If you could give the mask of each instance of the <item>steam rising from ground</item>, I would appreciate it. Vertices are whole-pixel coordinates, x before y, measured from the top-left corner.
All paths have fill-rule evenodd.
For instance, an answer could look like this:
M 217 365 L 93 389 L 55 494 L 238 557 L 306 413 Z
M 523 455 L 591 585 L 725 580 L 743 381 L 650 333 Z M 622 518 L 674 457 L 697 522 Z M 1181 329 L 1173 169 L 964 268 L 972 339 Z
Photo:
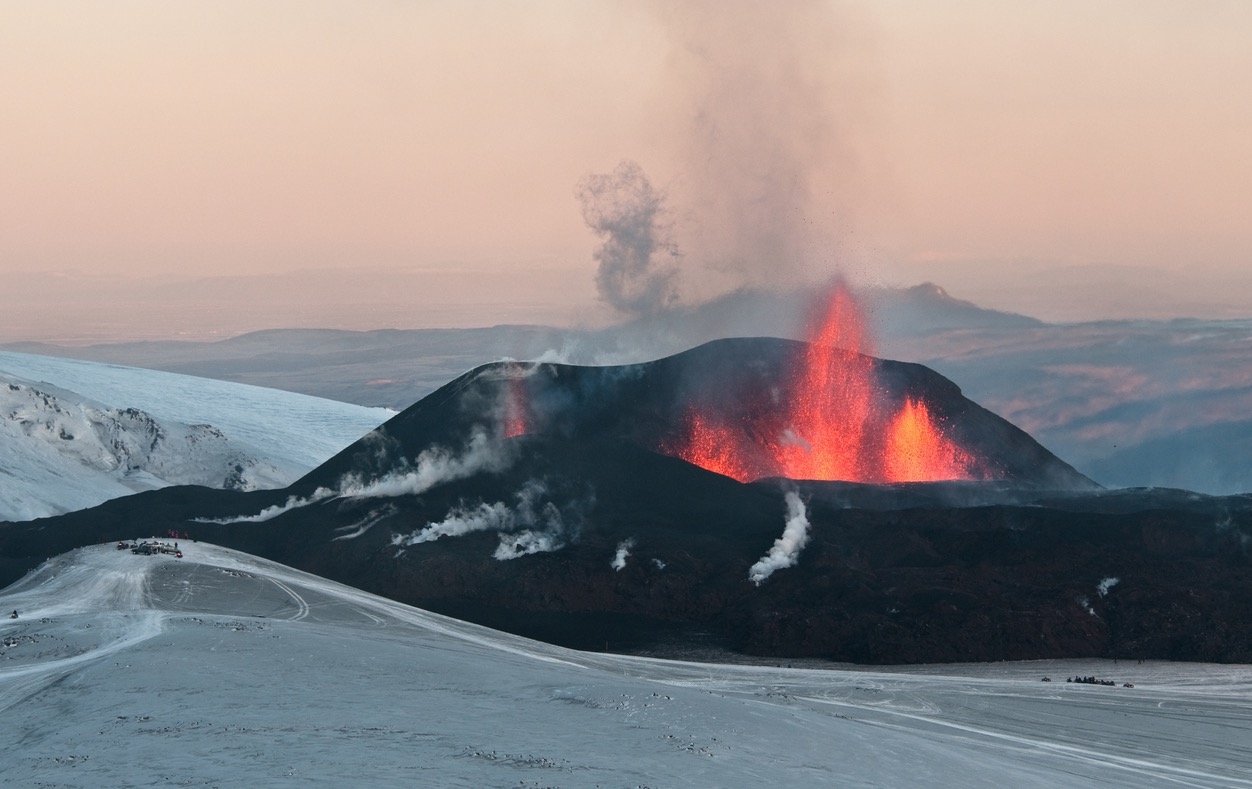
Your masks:
M 332 498 L 382 498 L 421 494 L 440 484 L 468 477 L 480 472 L 498 472 L 508 467 L 514 459 L 509 444 L 493 440 L 482 428 L 475 428 L 466 446 L 458 453 L 438 446 L 423 450 L 412 465 L 400 459 L 397 468 L 374 480 L 365 480 L 358 476 L 345 475 L 334 489 L 321 487 L 308 497 L 291 496 L 284 504 L 266 508 L 256 515 L 217 519 L 200 519 L 207 523 L 264 522 L 290 511 Z
M 807 517 L 807 508 L 797 491 L 792 490 L 785 493 L 785 502 L 787 511 L 785 528 L 782 536 L 775 541 L 769 552 L 750 568 L 749 579 L 758 587 L 777 570 L 794 566 L 807 543 L 810 524 Z
M 504 502 L 465 504 L 453 509 L 444 520 L 432 523 L 407 535 L 393 535 L 392 544 L 398 547 L 405 547 L 448 537 L 460 536 L 483 531 L 499 532 L 499 544 L 493 555 L 497 560 L 507 560 L 535 553 L 558 550 L 577 537 L 585 511 L 590 504 L 590 499 L 571 501 L 561 508 L 551 499 L 548 486 L 540 480 L 530 480 L 516 493 L 514 504 L 510 506 Z
M 225 524 L 243 522 L 264 522 L 277 517 L 291 510 L 301 508 L 338 495 L 337 491 L 321 487 L 308 497 L 289 496 L 285 503 L 264 508 L 256 515 L 221 518 L 216 519 L 206 518 L 195 519 L 195 522 L 204 523 Z
M 614 558 L 611 563 L 611 567 L 617 572 L 625 568 L 627 559 L 635 543 L 633 539 L 627 539 L 618 544 Z
M 438 446 L 423 451 L 412 466 L 405 465 L 375 480 L 366 481 L 349 476 L 341 481 L 337 495 L 356 498 L 374 498 L 421 494 L 442 483 L 465 478 L 483 471 L 502 471 L 513 461 L 508 444 L 495 441 L 483 430 L 476 428 L 465 448 L 459 454 Z

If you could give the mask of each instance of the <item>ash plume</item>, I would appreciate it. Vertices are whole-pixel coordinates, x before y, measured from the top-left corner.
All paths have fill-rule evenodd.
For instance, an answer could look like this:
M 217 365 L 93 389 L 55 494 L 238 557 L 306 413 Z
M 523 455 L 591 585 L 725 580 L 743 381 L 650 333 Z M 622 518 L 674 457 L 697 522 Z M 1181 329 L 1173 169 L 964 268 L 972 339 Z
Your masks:
M 874 32 L 851 10 L 825 0 L 800 0 L 766 4 L 753 0 L 694 0 L 681 3 L 653 3 L 650 7 L 672 44 L 653 121 L 657 135 L 670 143 L 659 159 L 674 209 L 673 239 L 684 251 L 684 272 L 699 271 L 700 277 L 679 283 L 685 300 L 702 301 L 738 288 L 772 289 L 825 279 L 853 230 L 854 214 L 873 198 L 873 188 L 889 179 L 871 178 L 874 110 Z
M 775 541 L 769 552 L 754 564 L 749 570 L 749 579 L 758 587 L 777 570 L 794 566 L 807 543 L 810 524 L 808 520 L 806 506 L 796 490 L 786 491 L 785 502 L 787 511 L 785 527 L 782 536 Z
M 601 299 L 619 311 L 635 316 L 646 316 L 658 313 L 674 304 L 677 298 L 676 288 L 678 248 L 669 238 L 664 193 L 654 188 L 638 163 L 623 160 L 612 173 L 587 175 L 578 186 L 577 193 L 585 223 L 602 241 L 593 255 L 599 264 L 595 282 Z
M 599 236 L 597 284 L 601 299 L 631 317 L 655 317 L 714 300 L 812 287 L 855 262 L 848 254 L 858 210 L 877 200 L 875 191 L 890 178 L 873 177 L 873 114 L 872 54 L 863 42 L 873 38 L 855 16 L 826 0 L 799 0 L 778 5 L 742 0 L 649 4 L 671 43 L 652 122 L 655 136 L 666 142 L 651 154 L 667 188 L 661 193 L 635 161 L 623 161 L 613 173 L 586 176 L 577 189 L 585 222 Z M 728 302 L 719 317 L 749 333 L 789 333 L 798 328 L 773 310 L 750 322 Z

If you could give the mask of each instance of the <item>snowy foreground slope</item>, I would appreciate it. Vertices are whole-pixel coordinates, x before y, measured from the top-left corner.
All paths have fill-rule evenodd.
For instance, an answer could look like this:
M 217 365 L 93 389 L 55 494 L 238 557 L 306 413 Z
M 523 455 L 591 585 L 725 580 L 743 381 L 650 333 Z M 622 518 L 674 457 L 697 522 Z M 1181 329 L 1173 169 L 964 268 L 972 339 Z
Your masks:
M 0 352 L 0 521 L 30 519 L 88 507 L 117 496 L 173 484 L 194 484 L 245 490 L 284 487 L 381 423 L 392 412 L 279 391 L 175 374 L 82 361 Z
M 577 652 L 514 637 L 414 609 L 241 553 L 201 543 L 184 545 L 186 558 L 135 556 L 106 544 L 57 556 L 0 594 L 0 609 L 20 611 L 20 619 L 0 619 L 0 781 L 7 785 L 265 785 L 660 787 L 759 786 L 1059 787 L 1064 786 L 1252 786 L 1252 667 L 1191 664 L 1079 662 L 998 664 L 885 671 L 799 669 L 686 663 Z M 1065 684 L 1065 675 L 1110 675 L 1136 688 Z

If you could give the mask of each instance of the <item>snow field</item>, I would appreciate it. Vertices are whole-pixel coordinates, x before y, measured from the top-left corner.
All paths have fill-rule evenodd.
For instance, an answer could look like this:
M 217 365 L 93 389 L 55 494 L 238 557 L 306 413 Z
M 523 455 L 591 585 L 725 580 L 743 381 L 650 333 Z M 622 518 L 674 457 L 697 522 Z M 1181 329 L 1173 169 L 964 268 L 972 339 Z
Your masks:
M 186 558 L 135 556 L 110 545 L 87 548 L 54 559 L 0 594 L 0 610 L 19 609 L 19 620 L 0 619 L 0 683 L 0 780 L 9 785 L 377 785 L 625 787 L 790 786 L 1252 786 L 1252 667 L 1173 664 L 1029 663 L 866 670 L 799 669 L 678 662 L 570 651 L 439 616 L 234 551 L 198 543 L 183 546 Z M 1136 682 L 1133 689 L 1065 684 L 1069 674 L 1099 674 Z

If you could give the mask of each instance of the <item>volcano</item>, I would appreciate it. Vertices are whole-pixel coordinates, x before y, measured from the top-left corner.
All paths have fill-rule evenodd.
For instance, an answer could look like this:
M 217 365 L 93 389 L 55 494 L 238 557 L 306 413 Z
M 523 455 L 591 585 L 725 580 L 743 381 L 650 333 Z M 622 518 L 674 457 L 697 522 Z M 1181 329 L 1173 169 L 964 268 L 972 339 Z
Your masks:
M 616 367 L 500 362 L 475 369 L 439 389 L 284 490 L 246 493 L 182 487 L 141 494 L 61 517 L 0 527 L 0 582 L 8 582 L 43 559 L 79 545 L 172 532 L 246 551 L 424 608 L 570 647 L 684 656 L 738 653 L 891 663 L 1109 656 L 1252 661 L 1252 499 L 1154 491 L 1105 492 L 1014 426 L 965 398 L 956 385 L 923 366 L 883 360 L 843 348 L 764 338 L 719 340 L 651 363 Z M 804 421 L 814 390 L 861 397 L 857 420 Z M 804 460 L 827 452 L 823 440 L 850 436 L 856 462 L 839 466 Z M 814 356 L 857 370 L 812 386 Z M 714 456 L 691 453 L 711 434 Z
M 1013 425 L 964 397 L 956 385 L 924 366 L 838 351 L 834 366 L 850 365 L 874 381 L 872 411 L 864 394 L 850 413 L 796 423 L 792 413 L 820 412 L 810 392 L 793 383 L 795 361 L 813 355 L 811 344 L 768 338 L 741 338 L 715 341 L 671 357 L 639 365 L 600 367 L 504 362 L 486 365 L 462 376 L 386 423 L 380 430 L 347 449 L 296 483 L 297 495 L 309 495 L 318 488 L 334 489 L 341 479 L 374 480 L 395 472 L 397 465 L 413 464 L 430 446 L 465 447 L 476 434 L 499 441 L 514 438 L 572 444 L 608 442 L 681 459 L 744 483 L 774 477 L 871 483 L 994 479 L 1023 489 L 1088 490 L 1098 487 Z M 820 442 L 831 434 L 843 441 L 840 422 L 859 432 L 843 475 L 838 449 Z M 926 451 L 947 456 L 939 463 L 926 464 Z M 906 445 L 892 458 L 887 447 Z M 876 430 L 880 437 L 872 442 L 864 436 Z M 857 455 L 872 456 L 872 466 Z

